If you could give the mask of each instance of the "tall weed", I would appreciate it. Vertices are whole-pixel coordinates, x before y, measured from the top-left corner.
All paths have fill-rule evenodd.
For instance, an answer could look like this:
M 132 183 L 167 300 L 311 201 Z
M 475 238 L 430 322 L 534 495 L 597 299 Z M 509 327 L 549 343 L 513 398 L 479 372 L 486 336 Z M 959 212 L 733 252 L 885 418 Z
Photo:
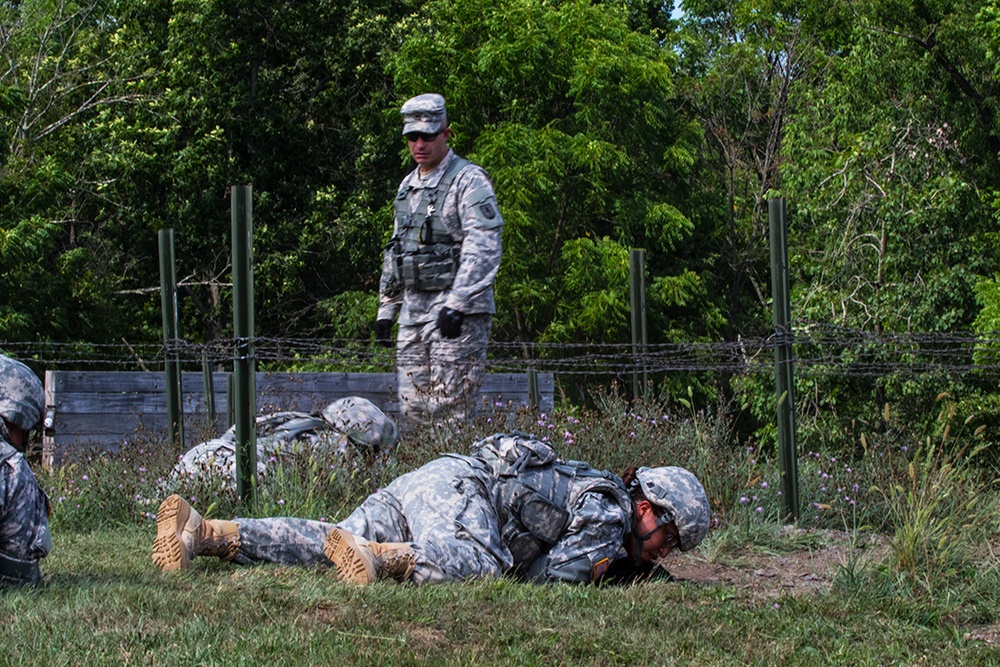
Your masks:
M 981 539 L 990 532 L 989 519 L 996 507 L 985 504 L 975 490 L 983 485 L 976 471 L 961 454 L 945 454 L 942 447 L 929 439 L 910 463 L 905 479 L 880 490 L 886 499 L 890 514 L 893 534 L 891 542 L 896 568 L 929 591 L 959 572 L 973 554 L 978 552 Z

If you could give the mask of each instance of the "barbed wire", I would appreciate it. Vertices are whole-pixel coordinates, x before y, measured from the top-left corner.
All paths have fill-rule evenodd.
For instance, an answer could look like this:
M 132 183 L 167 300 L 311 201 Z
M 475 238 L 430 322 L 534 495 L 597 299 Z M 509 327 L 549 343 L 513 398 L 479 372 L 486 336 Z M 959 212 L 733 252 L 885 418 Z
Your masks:
M 794 322 L 789 331 L 777 331 L 769 335 L 740 337 L 733 341 L 660 343 L 638 346 L 628 343 L 562 343 L 493 341 L 489 344 L 487 366 L 492 372 L 551 372 L 561 375 L 622 376 L 634 373 L 707 372 L 738 374 L 773 372 L 776 347 L 791 342 L 796 375 L 889 376 L 913 377 L 930 374 L 973 376 L 982 380 L 1000 380 L 1000 331 L 987 335 L 968 332 L 917 332 L 895 333 L 863 331 L 817 322 Z M 231 364 L 237 352 L 247 341 L 225 338 L 202 344 L 179 339 L 160 344 L 142 343 L 109 343 L 5 342 L 0 345 L 4 352 L 42 368 L 75 369 L 163 370 L 167 358 L 177 359 L 186 370 L 200 369 L 204 362 L 219 370 Z M 252 340 L 253 356 L 261 369 L 359 370 L 390 371 L 395 367 L 395 352 L 361 339 L 315 339 L 259 337 Z

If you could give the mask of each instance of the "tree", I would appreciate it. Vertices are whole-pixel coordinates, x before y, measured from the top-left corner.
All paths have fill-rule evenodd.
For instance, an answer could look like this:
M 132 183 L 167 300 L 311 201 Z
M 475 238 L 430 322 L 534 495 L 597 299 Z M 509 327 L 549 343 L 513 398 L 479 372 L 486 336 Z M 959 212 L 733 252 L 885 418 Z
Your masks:
M 630 30 L 628 14 L 618 6 L 580 2 L 547 3 L 536 0 L 511 0 L 486 6 L 466 0 L 434 0 L 424 13 L 401 22 L 404 43 L 390 65 L 400 97 L 433 89 L 445 95 L 455 135 L 454 149 L 483 165 L 494 180 L 505 221 L 503 262 L 498 279 L 498 309 L 493 338 L 510 341 L 583 342 L 629 342 L 628 247 L 647 249 L 650 279 L 650 327 L 656 342 L 712 336 L 719 322 L 714 302 L 706 295 L 704 249 L 687 247 L 697 231 L 684 211 L 688 206 L 688 178 L 700 133 L 679 107 L 673 74 L 674 55 L 648 33 Z
M 98 2 L 81 4 L 29 1 L 0 5 L 0 179 L 0 278 L 5 286 L 0 301 L 0 330 L 6 340 L 63 340 L 83 336 L 111 337 L 123 319 L 112 314 L 111 296 L 118 283 L 116 272 L 104 270 L 115 263 L 116 247 L 103 246 L 97 255 L 88 243 L 95 222 L 87 216 L 86 200 L 108 196 L 107 183 L 95 180 L 87 165 L 90 147 L 85 125 L 105 110 L 138 104 L 144 97 L 137 87 L 144 76 L 121 66 L 113 51 L 124 30 L 106 6 Z
M 379 52 L 391 47 L 390 25 L 409 10 L 405 2 L 292 4 L 166 0 L 148 3 L 97 1 L 85 6 L 30 1 L 4 4 L 0 45 L 6 66 L 0 82 L 1 129 L 6 151 L 0 155 L 0 209 L 6 290 L 0 301 L 0 323 L 8 340 L 157 341 L 159 337 L 157 230 L 175 228 L 182 290 L 182 336 L 195 341 L 213 340 L 229 332 L 229 185 L 254 183 L 258 330 L 263 335 L 297 335 L 336 331 L 324 303 L 341 292 L 370 290 L 377 279 L 378 259 L 368 251 L 383 235 L 377 211 L 390 199 L 395 177 L 391 151 L 371 148 L 391 135 L 382 130 L 391 83 L 379 66 Z
M 691 216 L 707 234 L 713 250 L 712 292 L 719 295 L 719 306 L 724 315 L 723 338 L 734 344 L 740 336 L 766 332 L 770 321 L 770 286 L 768 200 L 782 193 L 782 168 L 789 159 L 784 143 L 787 124 L 794 121 L 798 110 L 794 90 L 798 87 L 808 89 L 816 79 L 822 46 L 812 5 L 767 0 L 687 1 L 676 38 L 681 62 L 683 100 L 704 128 L 704 139 L 696 158 L 698 204 Z M 722 394 L 730 397 L 729 374 L 722 375 Z
M 903 3 L 874 1 L 852 3 L 852 27 L 838 49 L 828 51 L 820 84 L 796 91 L 802 112 L 789 125 L 785 140 L 788 158 L 782 172 L 785 191 L 794 208 L 791 263 L 798 270 L 793 281 L 793 313 L 800 318 L 873 333 L 948 332 L 969 330 L 978 313 L 974 286 L 996 266 L 996 252 L 987 241 L 988 216 L 981 194 L 996 178 L 993 83 L 983 72 L 985 44 L 971 27 L 979 3 L 953 2 Z M 814 409 L 854 417 L 880 414 L 889 402 L 915 420 L 932 417 L 934 397 L 944 389 L 965 393 L 972 389 L 939 373 L 926 377 L 905 374 L 868 378 L 827 379 L 811 393 L 819 398 Z M 889 350 L 881 346 L 875 353 L 882 354 L 920 354 L 920 350 Z M 842 353 L 846 370 L 859 350 L 851 347 Z

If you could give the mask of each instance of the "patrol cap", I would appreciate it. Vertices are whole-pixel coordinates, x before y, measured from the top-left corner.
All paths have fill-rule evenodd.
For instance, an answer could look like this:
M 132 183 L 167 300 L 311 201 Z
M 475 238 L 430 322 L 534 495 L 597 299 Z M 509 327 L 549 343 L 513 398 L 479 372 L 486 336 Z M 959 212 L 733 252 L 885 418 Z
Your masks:
M 680 538 L 680 549 L 685 552 L 695 548 L 706 536 L 709 528 L 710 508 L 705 490 L 695 475 L 686 469 L 674 466 L 652 468 L 640 467 L 635 474 L 645 497 L 653 504 L 665 509 L 676 524 Z
M 41 420 L 44 411 L 45 401 L 43 385 L 33 371 L 23 363 L 0 354 L 0 418 L 25 430 L 33 429 Z
M 403 135 L 413 132 L 432 134 L 440 133 L 447 125 L 447 119 L 444 97 L 433 92 L 416 96 L 406 101 L 400 110 L 404 120 Z
M 331 403 L 322 410 L 322 417 L 338 431 L 348 437 L 355 445 L 377 451 L 388 451 L 394 448 L 399 438 L 399 432 L 396 423 L 369 400 L 361 397 L 345 397 Z

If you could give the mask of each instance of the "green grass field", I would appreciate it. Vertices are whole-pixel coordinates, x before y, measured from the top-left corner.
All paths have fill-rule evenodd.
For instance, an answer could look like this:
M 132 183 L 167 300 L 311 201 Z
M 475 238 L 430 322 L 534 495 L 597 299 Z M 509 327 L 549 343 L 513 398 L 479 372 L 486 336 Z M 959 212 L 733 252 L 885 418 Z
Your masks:
M 45 566 L 45 582 L 40 588 L 4 591 L 0 605 L 5 631 L 0 664 L 11 665 L 551 665 L 996 665 L 1000 659 L 998 647 L 963 638 L 970 626 L 997 618 L 1000 584 L 995 568 L 981 571 L 968 581 L 969 588 L 931 599 L 917 595 L 890 572 L 864 572 L 841 578 L 829 594 L 759 601 L 737 588 L 662 582 L 619 588 L 526 585 L 505 580 L 425 587 L 381 582 L 369 588 L 349 587 L 320 569 L 265 566 L 247 569 L 201 558 L 191 571 L 166 575 L 154 570 L 148 556 L 153 529 L 129 527 L 89 532 L 60 532 Z
M 659 581 L 628 587 L 530 585 L 504 580 L 422 587 L 381 582 L 368 588 L 349 587 L 323 569 L 268 566 L 247 568 L 200 558 L 189 572 L 163 574 L 150 563 L 156 503 L 176 453 L 153 443 L 38 473 L 53 502 L 53 551 L 42 564 L 44 581 L 41 587 L 0 591 L 0 617 L 6 630 L 0 650 L 0 665 L 558 665 L 1000 665 L 1000 581 L 997 566 L 999 504 L 992 469 L 967 452 L 976 442 L 932 441 L 917 433 L 890 439 L 867 438 L 863 450 L 815 450 L 806 443 L 801 458 L 802 528 L 826 528 L 861 537 L 879 533 L 889 548 L 877 564 L 845 559 L 828 589 L 815 594 L 762 597 L 735 585 Z M 710 417 L 668 418 L 657 405 L 641 410 L 611 404 L 594 413 L 522 414 L 504 425 L 546 434 L 565 455 L 616 471 L 631 463 L 687 465 L 702 478 L 713 506 L 713 527 L 706 542 L 691 555 L 670 556 L 736 564 L 744 550 L 775 554 L 821 546 L 775 530 L 781 510 L 777 466 L 769 453 L 730 441 Z M 485 419 L 458 441 L 443 441 L 422 433 L 402 443 L 394 461 L 333 461 L 314 456 L 292 457 L 270 478 L 254 516 L 339 517 L 349 510 L 372 488 L 446 450 L 459 451 L 476 437 L 499 430 L 495 420 Z M 183 491 L 209 516 L 231 516 L 238 510 L 232 497 L 203 488 Z

